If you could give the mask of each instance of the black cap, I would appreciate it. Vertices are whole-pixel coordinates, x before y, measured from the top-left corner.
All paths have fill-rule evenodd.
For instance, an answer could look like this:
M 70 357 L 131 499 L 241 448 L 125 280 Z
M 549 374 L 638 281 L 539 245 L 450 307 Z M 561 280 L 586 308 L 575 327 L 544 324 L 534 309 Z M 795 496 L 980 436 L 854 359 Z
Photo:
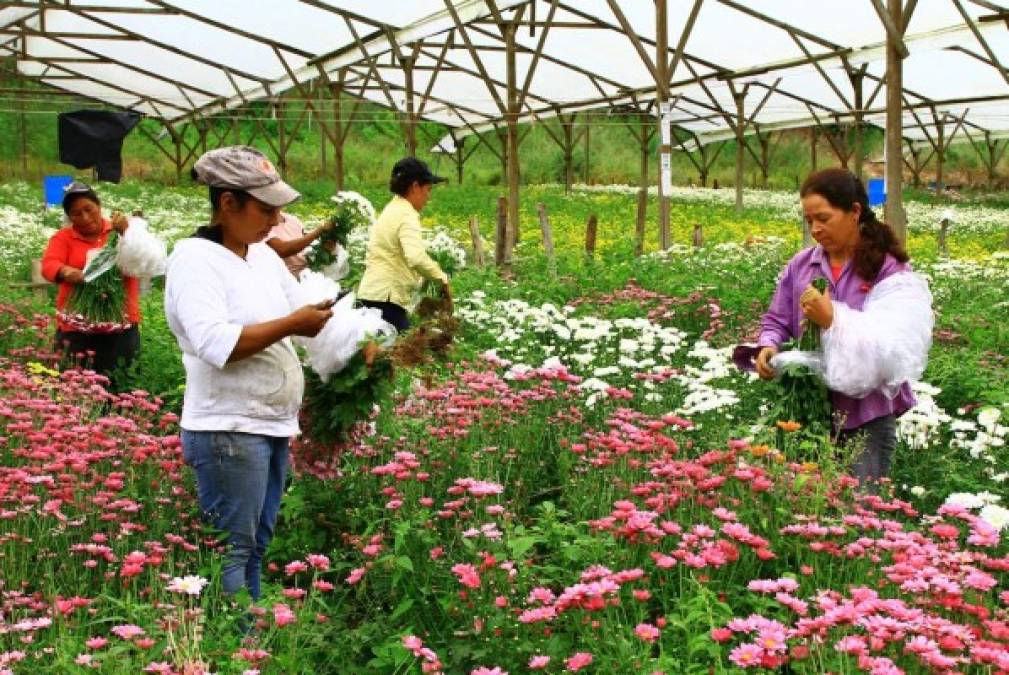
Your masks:
M 407 184 L 411 184 L 415 181 L 422 183 L 426 183 L 435 184 L 445 182 L 446 178 L 433 174 L 426 163 L 414 157 L 407 157 L 398 161 L 394 166 L 392 170 L 391 180 L 395 183 L 402 181 Z
M 62 206 L 65 213 L 69 215 L 69 207 L 76 198 L 82 196 L 89 198 L 97 203 L 99 202 L 97 195 L 93 188 L 89 185 L 80 181 L 74 181 L 64 187 L 64 195 L 62 201 Z

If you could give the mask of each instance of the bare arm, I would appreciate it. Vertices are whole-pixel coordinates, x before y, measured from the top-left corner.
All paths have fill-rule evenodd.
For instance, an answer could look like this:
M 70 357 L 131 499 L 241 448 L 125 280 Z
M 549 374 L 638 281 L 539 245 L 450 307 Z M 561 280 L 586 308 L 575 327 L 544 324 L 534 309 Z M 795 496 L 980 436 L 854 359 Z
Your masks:
M 328 300 L 314 305 L 307 305 L 284 317 L 277 319 L 243 327 L 238 339 L 228 359 L 228 363 L 236 362 L 250 356 L 291 335 L 314 337 L 332 316 L 331 308 L 336 301 Z
M 297 254 L 302 251 L 326 231 L 330 226 L 326 224 L 315 229 L 297 238 L 288 240 L 284 240 L 277 237 L 270 238 L 265 242 L 282 258 L 286 258 Z

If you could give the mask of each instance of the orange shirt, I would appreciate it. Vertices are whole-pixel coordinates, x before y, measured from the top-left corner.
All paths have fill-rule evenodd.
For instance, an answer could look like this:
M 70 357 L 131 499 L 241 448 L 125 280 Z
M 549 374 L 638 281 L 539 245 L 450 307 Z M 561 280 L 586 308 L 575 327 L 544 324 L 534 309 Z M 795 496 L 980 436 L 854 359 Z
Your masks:
M 42 274 L 47 280 L 55 282 L 57 273 L 64 264 L 83 270 L 85 266 L 88 251 L 104 246 L 112 229 L 111 222 L 107 219 L 103 219 L 103 230 L 99 237 L 93 240 L 84 239 L 72 226 L 65 227 L 51 237 L 42 258 Z M 136 324 L 140 322 L 139 299 L 139 283 L 137 278 L 124 276 L 123 281 L 126 293 L 126 315 L 129 322 Z M 56 311 L 62 311 L 73 284 L 60 282 L 56 302 Z M 74 329 L 58 320 L 58 328 L 66 332 Z

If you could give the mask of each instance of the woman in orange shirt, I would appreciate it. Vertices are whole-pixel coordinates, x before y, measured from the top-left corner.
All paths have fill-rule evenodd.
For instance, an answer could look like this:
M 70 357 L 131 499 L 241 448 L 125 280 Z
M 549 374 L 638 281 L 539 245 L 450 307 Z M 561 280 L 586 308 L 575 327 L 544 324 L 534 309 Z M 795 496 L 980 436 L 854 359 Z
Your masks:
M 65 354 L 79 360 L 82 366 L 107 375 L 118 365 L 128 366 L 139 352 L 140 340 L 138 326 L 140 320 L 139 303 L 139 284 L 136 278 L 123 276 L 126 300 L 124 324 L 113 326 L 90 326 L 64 313 L 64 306 L 75 284 L 84 283 L 84 271 L 89 251 L 103 247 L 113 229 L 122 234 L 128 226 L 127 218 L 116 213 L 111 221 L 102 216 L 101 203 L 95 191 L 87 184 L 75 182 L 66 188 L 62 206 L 71 224 L 51 237 L 42 259 L 42 274 L 47 279 L 60 285 L 56 300 L 57 318 L 56 344 Z

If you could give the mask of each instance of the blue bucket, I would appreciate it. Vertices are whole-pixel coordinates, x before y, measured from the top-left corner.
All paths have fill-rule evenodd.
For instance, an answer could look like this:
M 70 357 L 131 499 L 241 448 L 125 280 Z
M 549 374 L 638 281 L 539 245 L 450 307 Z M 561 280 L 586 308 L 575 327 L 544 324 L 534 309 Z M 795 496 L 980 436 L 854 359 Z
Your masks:
M 45 203 L 46 207 L 53 206 L 61 206 L 65 189 L 73 180 L 72 176 L 60 175 L 54 176 L 45 176 L 43 180 L 43 187 Z
M 878 206 L 884 204 L 886 200 L 885 181 L 883 178 L 870 178 L 867 182 L 867 187 L 868 201 L 870 206 Z

